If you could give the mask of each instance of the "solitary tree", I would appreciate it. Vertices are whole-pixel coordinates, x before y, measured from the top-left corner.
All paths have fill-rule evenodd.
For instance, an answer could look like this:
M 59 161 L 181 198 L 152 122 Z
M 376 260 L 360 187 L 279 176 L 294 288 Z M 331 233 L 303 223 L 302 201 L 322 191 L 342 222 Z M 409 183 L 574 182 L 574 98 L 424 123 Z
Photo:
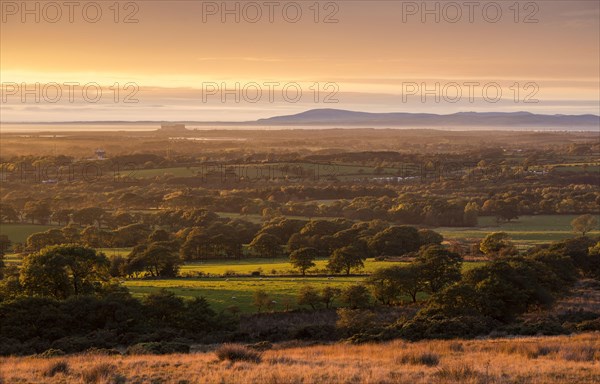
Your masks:
M 260 289 L 256 291 L 255 291 L 253 295 L 253 304 L 256 308 L 257 306 L 257 310 L 260 314 L 263 308 L 267 307 L 267 308 L 271 305 L 272 301 L 269 295 L 266 291 Z
M 59 299 L 63 299 L 73 295 L 89 294 L 96 291 L 109 280 L 109 261 L 104 254 L 98 253 L 93 249 L 75 245 L 62 245 L 43 248 L 39 253 L 33 253 L 25 258 L 20 273 L 20 280 L 25 292 L 31 295 L 49 296 Z
M 315 266 L 314 260 L 316 259 L 318 252 L 315 248 L 310 248 L 306 247 L 293 251 L 290 255 L 290 262 L 295 268 L 299 269 L 302 275 L 305 276 L 306 270 Z
M 51 229 L 44 232 L 35 233 L 29 236 L 26 241 L 27 248 L 32 251 L 38 251 L 47 246 L 58 245 L 67 242 L 61 230 L 57 229 Z
M 273 235 L 266 233 L 262 233 L 253 239 L 249 246 L 252 249 L 261 256 L 264 257 L 274 258 L 280 255 L 281 251 L 281 240 L 277 237 Z
M 587 214 L 579 216 L 571 221 L 571 225 L 574 231 L 581 233 L 583 237 L 589 232 L 595 229 L 598 225 L 598 217 L 590 214 Z
M 600 241 L 595 244 L 595 246 L 589 248 L 590 270 L 591 275 L 595 277 L 596 279 L 600 279 Z
M 445 287 L 461 279 L 461 272 L 462 258 L 457 253 L 451 252 L 440 245 L 423 248 L 418 253 L 415 264 L 420 267 L 419 274 L 421 278 L 423 288 L 428 292 L 433 294 L 438 292 Z
M 440 234 L 432 230 L 426 229 L 420 229 L 418 232 L 419 237 L 421 246 L 426 245 L 437 245 L 441 244 L 443 240 L 443 236 Z
M 369 240 L 368 245 L 376 255 L 401 255 L 418 250 L 421 244 L 421 239 L 418 231 L 416 228 L 409 226 L 392 226 L 378 233 Z
M 366 259 L 366 255 L 357 248 L 353 246 L 347 246 L 345 247 L 336 249 L 331 255 L 327 266 L 330 271 L 337 273 L 345 270 L 346 276 L 350 274 L 351 269 L 363 268 L 364 264 L 364 260 Z
M 144 244 L 138 246 L 133 249 L 128 258 L 126 269 L 129 274 L 144 271 L 153 277 L 172 277 L 176 276 L 182 261 L 173 243 L 169 242 L 156 242 L 148 245 Z
M 341 290 L 338 288 L 327 286 L 325 287 L 324 287 L 321 293 L 321 300 L 325 305 L 326 308 L 330 308 L 332 306 L 333 300 L 341 294 Z
M 513 249 L 514 249 L 514 245 L 510 242 L 508 234 L 504 232 L 495 232 L 490 234 L 489 234 L 481 241 L 480 246 L 480 250 L 487 256 L 489 256 Z
M 367 283 L 370 287 L 376 299 L 384 304 L 391 304 L 400 299 L 403 295 L 407 295 L 411 297 L 413 303 L 416 302 L 418 292 L 423 291 L 424 286 L 423 271 L 422 266 L 416 262 L 405 266 L 394 266 L 378 269 L 367 279 Z
M 368 289 L 363 285 L 353 285 L 346 288 L 342 291 L 340 297 L 341 301 L 350 307 L 354 309 L 359 308 L 364 308 L 369 306 L 371 297 Z
M 10 223 L 15 222 L 19 220 L 19 215 L 17 211 L 11 205 L 3 203 L 0 203 L 0 222 L 3 223 Z
M 0 257 L 4 256 L 6 254 L 12 243 L 11 242 L 7 235 L 0 235 Z
M 24 209 L 25 217 L 31 220 L 32 225 L 37 221 L 42 224 L 45 224 L 48 220 L 51 214 L 51 210 L 49 206 L 46 202 L 33 201 L 29 201 L 25 204 Z
M 299 305 L 309 305 L 314 311 L 318 305 L 322 302 L 321 297 L 318 292 L 314 287 L 306 285 L 301 288 L 299 292 L 297 301 Z

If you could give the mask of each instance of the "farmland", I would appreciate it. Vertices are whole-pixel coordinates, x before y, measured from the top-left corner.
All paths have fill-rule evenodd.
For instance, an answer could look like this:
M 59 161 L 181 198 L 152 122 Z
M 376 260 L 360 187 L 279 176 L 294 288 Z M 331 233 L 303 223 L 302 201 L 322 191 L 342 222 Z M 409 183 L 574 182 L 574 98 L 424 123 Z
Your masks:
M 4 224 L 0 224 L 0 234 L 8 236 L 11 241 L 15 243 L 23 243 L 26 241 L 27 237 L 34 233 L 43 232 L 49 229 L 53 228 L 57 228 L 57 226 L 46 225 L 32 224 L 6 224 L 2 223 Z
M 598 256 L 596 212 L 600 197 L 596 187 L 594 144 L 577 134 L 564 138 L 520 135 L 521 141 L 512 145 L 515 134 L 488 133 L 476 139 L 470 134 L 453 133 L 442 140 L 433 132 L 361 130 L 319 131 L 309 137 L 293 132 L 235 133 L 248 140 L 183 140 L 175 144 L 166 136 L 149 132 L 128 136 L 74 133 L 54 139 L 54 153 L 23 158 L 28 146 L 47 140 L 38 136 L 2 139 L 3 154 L 8 153 L 1 177 L 0 226 L 4 256 L 0 280 L 0 355 L 98 353 L 97 347 L 130 352 L 127 356 L 95 357 L 105 365 L 84 367 L 75 356 L 63 358 L 69 368 L 51 378 L 35 367 L 36 360 L 27 360 L 33 376 L 23 382 L 164 382 L 199 381 L 189 374 L 183 378 L 148 366 L 138 375 L 134 353 L 179 353 L 191 347 L 194 356 L 172 355 L 196 373 L 209 369 L 238 372 L 236 377 L 219 372 L 220 381 L 361 382 L 531 382 L 527 364 L 514 376 L 502 363 L 514 347 L 538 359 L 569 364 L 564 372 L 550 371 L 544 379 L 560 373 L 557 383 L 592 377 L 571 374 L 585 365 L 572 359 L 596 359 L 582 347 L 573 351 L 544 345 L 503 347 L 492 355 L 493 343 L 468 349 L 470 342 L 458 341 L 462 347 L 436 342 L 407 343 L 393 340 L 459 339 L 503 335 L 569 334 L 597 330 L 597 305 L 582 315 L 568 309 L 600 290 L 593 282 L 580 280 L 598 273 L 586 258 Z M 264 352 L 262 363 L 218 362 L 212 350 L 225 343 L 275 343 L 274 349 Z M 18 358 L 1 362 L 13 366 L 1 378 L 9 383 L 23 378 Z M 57 161 L 70 179 L 53 179 L 36 170 L 50 170 Z M 405 164 L 421 165 L 430 177 L 415 177 L 403 171 Z M 368 360 L 375 349 L 383 354 L 388 347 L 396 351 L 387 358 Z M 496 358 L 500 365 L 457 363 Z M 83 180 L 79 171 L 87 165 L 98 172 Z M 106 159 L 94 159 L 92 146 L 105 149 Z M 463 164 L 451 174 L 442 173 L 446 163 Z M 288 376 L 267 376 L 272 367 Z M 551 251 L 531 247 L 554 243 Z M 25 180 L 20 168 L 35 171 Z M 489 238 L 483 245 L 479 242 L 494 232 L 506 232 Z M 315 348 L 302 344 L 306 341 L 322 345 Z M 308 370 L 303 380 L 294 372 Z M 366 343 L 363 348 L 343 343 Z M 478 266 L 479 273 L 463 273 Z M 205 131 L 207 138 L 221 133 Z
M 285 273 L 292 268 L 289 262 L 278 260 L 266 261 L 259 259 L 242 260 L 240 264 L 220 261 L 201 264 L 188 264 L 183 266 L 181 271 L 183 275 L 192 271 L 207 273 L 214 275 L 235 274 L 248 274 L 254 271 L 263 271 L 268 275 L 264 277 L 240 277 L 230 276 L 195 278 L 159 279 L 128 279 L 124 284 L 134 296 L 142 296 L 162 289 L 166 289 L 184 298 L 205 297 L 213 306 L 219 310 L 234 306 L 244 312 L 255 312 L 256 308 L 252 304 L 252 296 L 256 290 L 265 290 L 275 302 L 272 307 L 273 310 L 283 310 L 297 308 L 296 302 L 298 294 L 302 286 L 309 285 L 319 290 L 327 286 L 342 289 L 354 284 L 363 282 L 366 276 L 350 276 L 320 277 L 308 276 L 282 277 L 275 275 L 269 275 L 273 269 Z M 365 268 L 360 272 L 369 273 L 376 269 L 406 263 L 392 262 L 378 262 L 372 259 L 366 259 Z M 468 262 L 463 264 L 463 271 L 483 265 L 483 262 Z M 325 268 L 326 260 L 316 260 L 317 268 Z M 406 302 L 410 298 L 405 297 Z M 425 297 L 420 294 L 419 298 Z
M 214 278 L 192 279 L 142 280 L 128 280 L 124 284 L 134 296 L 142 296 L 160 289 L 166 289 L 184 298 L 205 297 L 215 309 L 222 310 L 234 306 L 243 312 L 256 312 L 256 308 L 252 306 L 252 297 L 255 291 L 260 290 L 266 291 L 274 302 L 270 309 L 275 310 L 283 310 L 297 308 L 296 298 L 300 289 L 303 285 L 309 285 L 321 290 L 324 286 L 343 288 L 360 282 L 365 278 L 357 277 L 337 277 L 332 279 L 324 278 L 289 278 L 269 277 L 267 278 Z
M 267 291 L 275 302 L 272 309 L 279 310 L 297 307 L 296 298 L 300 287 L 307 285 L 320 289 L 326 286 L 341 288 L 364 281 L 365 276 L 337 277 L 332 279 L 314 276 L 315 273 L 326 274 L 327 259 L 315 260 L 316 266 L 310 270 L 306 279 L 299 276 L 283 276 L 297 273 L 287 259 L 246 258 L 235 260 L 211 260 L 203 262 L 186 263 L 180 267 L 180 275 L 184 278 L 164 279 L 127 279 L 124 284 L 134 296 L 141 297 L 164 288 L 184 298 L 205 297 L 216 309 L 221 310 L 234 306 L 243 312 L 252 312 L 256 310 L 252 305 L 252 296 L 255 291 L 261 289 Z M 511 222 L 499 224 L 491 217 L 480 217 L 478 226 L 473 228 L 435 228 L 448 240 L 466 240 L 481 239 L 490 232 L 505 231 L 520 249 L 536 245 L 573 237 L 570 222 L 577 216 L 573 215 L 540 215 L 538 216 L 523 216 Z M 4 224 L 1 231 L 13 239 L 22 239 L 30 234 L 54 227 L 37 225 Z M 406 263 L 389 261 L 380 261 L 370 258 L 365 261 L 364 268 L 358 271 L 362 274 L 369 274 L 379 268 Z M 127 256 L 132 248 L 102 248 L 98 250 L 109 256 Z M 21 261 L 17 255 L 9 254 L 6 258 L 7 264 L 17 264 Z M 464 270 L 483 264 L 480 262 L 465 262 Z M 259 273 L 261 277 L 249 277 L 253 273 Z M 227 215 L 230 219 L 236 215 Z M 592 235 L 600 234 L 597 230 Z
M 526 248 L 530 246 L 547 243 L 558 240 L 563 240 L 574 236 L 570 223 L 577 215 L 537 215 L 535 216 L 522 216 L 515 220 L 507 223 L 498 224 L 493 217 L 480 217 L 477 228 L 435 228 L 447 239 L 481 239 L 491 232 L 506 232 L 515 243 L 522 248 Z M 600 231 L 593 231 L 591 235 L 600 235 Z
M 569 238 L 574 236 L 570 223 L 577 215 L 524 215 L 508 223 L 497 223 L 495 218 L 487 216 L 480 217 L 477 227 L 441 227 L 433 229 L 439 232 L 447 239 L 457 240 L 462 239 L 480 239 L 490 232 L 502 231 L 507 233 L 516 243 L 523 246 L 540 244 Z M 1 224 L 0 229 L 0 234 L 7 235 L 12 242 L 25 242 L 28 236 L 34 233 L 45 231 L 52 228 L 60 228 L 54 225 L 24 224 Z M 244 215 L 220 212 L 219 216 L 230 219 L 237 218 L 261 224 L 264 220 L 260 215 Z M 291 219 L 309 220 L 311 218 L 299 216 L 286 216 Z M 103 249 L 106 253 L 111 254 L 118 251 L 111 249 Z M 600 230 L 595 230 L 590 235 L 600 235 Z M 318 219 L 331 219 L 326 216 Z

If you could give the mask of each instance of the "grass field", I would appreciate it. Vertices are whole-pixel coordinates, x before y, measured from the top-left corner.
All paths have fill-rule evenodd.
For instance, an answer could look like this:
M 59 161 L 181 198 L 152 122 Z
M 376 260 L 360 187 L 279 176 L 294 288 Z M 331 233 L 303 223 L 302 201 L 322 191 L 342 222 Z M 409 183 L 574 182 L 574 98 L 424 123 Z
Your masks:
M 242 312 L 251 312 L 255 310 L 252 304 L 252 295 L 257 290 L 262 289 L 269 293 L 275 302 L 272 309 L 279 310 L 297 307 L 296 298 L 301 286 L 310 285 L 318 289 L 328 286 L 343 288 L 363 281 L 366 276 L 337 276 L 329 278 L 321 276 L 311 276 L 311 270 L 306 277 L 299 276 L 278 276 L 288 274 L 297 273 L 287 259 L 273 259 L 252 258 L 240 260 L 215 260 L 199 263 L 190 263 L 183 265 L 180 269 L 181 278 L 169 279 L 125 279 L 124 284 L 134 296 L 140 297 L 162 289 L 166 289 L 186 299 L 203 296 L 219 311 L 231 306 L 237 306 Z M 370 258 L 365 261 L 365 267 L 358 272 L 366 274 L 371 273 L 377 269 L 394 265 L 406 264 L 405 262 L 379 261 Z M 130 252 L 130 248 L 116 248 L 114 249 L 98 249 L 108 256 L 119 255 L 125 256 Z M 21 261 L 20 255 L 8 254 L 5 258 L 7 264 L 18 265 Z M 321 259 L 315 261 L 317 271 L 324 272 L 327 260 Z M 485 262 L 465 262 L 462 270 L 468 270 L 483 264 Z M 240 277 L 226 275 L 248 275 L 256 271 L 261 272 L 262 277 Z M 201 273 L 210 277 L 191 277 Z
M 161 383 L 166 384 L 221 383 L 307 384 L 328 383 L 351 384 L 363 383 L 376 384 L 428 384 L 433 383 L 464 384 L 590 384 L 600 382 L 600 335 L 595 333 L 571 336 L 536 337 L 476 340 L 436 340 L 411 343 L 399 340 L 378 344 L 288 345 L 282 344 L 264 352 L 254 361 L 240 361 L 220 360 L 213 348 L 198 353 L 157 356 L 143 355 L 125 356 L 79 355 L 49 358 L 29 357 L 0 357 L 0 377 L 7 383 L 71 383 L 76 384 L 99 383 Z
M 0 224 L 0 234 L 5 235 L 14 243 L 24 243 L 29 236 L 34 233 L 43 232 L 49 229 L 54 228 L 58 228 L 57 226 L 45 225 L 23 224 Z
M 125 284 L 135 296 L 141 296 L 165 288 L 185 298 L 205 296 L 216 309 L 224 309 L 230 306 L 236 306 L 244 312 L 256 310 L 252 307 L 252 294 L 259 289 L 263 289 L 271 295 L 275 303 L 272 309 L 283 309 L 296 306 L 296 296 L 301 286 L 308 284 L 320 288 L 327 286 L 343 287 L 363 281 L 364 276 L 326 278 L 313 276 L 301 277 L 284 277 L 280 275 L 293 273 L 293 268 L 287 259 L 263 259 L 253 258 L 240 260 L 220 260 L 185 264 L 181 269 L 181 275 L 193 277 L 184 279 L 150 280 L 127 280 Z M 542 215 L 538 216 L 523 216 L 512 222 L 498 225 L 492 217 L 481 217 L 478 226 L 473 228 L 437 228 L 448 239 L 480 239 L 489 233 L 499 231 L 507 232 L 512 239 L 519 247 L 524 248 L 537 244 L 546 243 L 575 236 L 571 229 L 570 222 L 576 215 Z M 32 233 L 47 230 L 50 226 L 28 225 L 3 225 L 1 230 L 11 238 L 23 239 Z M 370 273 L 378 268 L 398 264 L 400 262 L 384 262 L 367 259 L 362 273 Z M 108 256 L 118 255 L 125 256 L 130 252 L 129 248 L 99 249 Z M 317 260 L 313 271 L 324 272 L 327 260 Z M 214 277 L 226 275 L 248 275 L 258 270 L 263 277 Z M 21 260 L 15 255 L 7 255 L 6 260 L 8 264 L 17 264 Z M 474 262 L 464 263 L 465 270 L 481 264 Z M 196 278 L 201 273 L 209 277 Z M 598 230 L 590 235 L 600 235 Z
M 256 290 L 262 289 L 267 292 L 274 302 L 271 310 L 283 310 L 297 307 L 296 298 L 301 286 L 308 285 L 320 289 L 326 286 L 341 288 L 358 283 L 364 279 L 360 277 L 336 277 L 332 279 L 311 277 L 303 278 L 290 278 L 266 277 L 264 278 L 211 278 L 189 279 L 145 280 L 129 280 L 124 283 L 134 296 L 142 296 L 160 289 L 166 289 L 184 298 L 205 297 L 215 310 L 222 310 L 235 305 L 241 312 L 255 312 L 256 308 L 252 304 L 252 296 Z
M 255 271 L 260 271 L 262 275 L 267 274 L 272 274 L 273 269 L 276 274 L 280 274 L 299 273 L 292 266 L 287 259 L 276 259 L 250 258 L 239 260 L 222 260 L 208 261 L 200 263 L 189 263 L 181 267 L 181 273 L 184 274 L 194 272 L 201 272 L 213 275 L 222 275 L 228 272 L 239 274 L 249 274 Z M 370 258 L 365 261 L 365 267 L 359 271 L 362 273 L 370 273 L 379 268 L 404 263 L 398 262 L 376 261 L 375 259 Z M 313 271 L 317 271 L 322 272 L 326 269 L 327 259 L 320 259 L 315 261 L 316 266 L 308 271 L 309 275 Z
M 326 286 L 341 288 L 362 282 L 365 276 L 336 276 L 331 278 L 310 276 L 302 277 L 280 277 L 275 275 L 260 277 L 216 277 L 165 279 L 145 279 L 127 280 L 124 284 L 134 296 L 142 296 L 162 289 L 166 289 L 181 297 L 188 298 L 203 296 L 209 301 L 214 308 L 221 310 L 231 306 L 237 306 L 242 312 L 251 312 L 257 310 L 252 305 L 252 296 L 255 291 L 261 289 L 270 294 L 275 302 L 272 309 L 277 310 L 283 310 L 287 308 L 296 308 L 296 298 L 301 286 L 308 285 L 321 289 Z M 181 272 L 200 271 L 213 274 L 223 274 L 229 271 L 237 273 L 249 273 L 260 268 L 268 274 L 271 269 L 278 269 L 291 268 L 290 263 L 279 260 L 250 259 L 241 261 L 236 265 L 234 261 L 227 262 L 221 261 L 199 264 L 185 265 Z M 370 259 L 366 261 L 364 271 L 371 272 L 378 268 L 401 264 L 397 262 L 378 262 Z M 482 262 L 468 262 L 463 264 L 463 269 L 467 270 L 482 265 Z M 317 260 L 318 265 L 324 267 L 326 260 Z
M 519 247 L 524 248 L 534 245 L 542 244 L 574 237 L 577 236 L 572 230 L 570 222 L 579 215 L 538 215 L 534 216 L 522 216 L 516 220 L 498 225 L 494 217 L 480 217 L 478 226 L 473 228 L 456 228 L 444 227 L 434 229 L 443 235 L 445 239 L 480 239 L 492 232 L 506 232 L 510 237 Z M 590 236 L 600 236 L 600 231 L 597 230 L 589 233 Z

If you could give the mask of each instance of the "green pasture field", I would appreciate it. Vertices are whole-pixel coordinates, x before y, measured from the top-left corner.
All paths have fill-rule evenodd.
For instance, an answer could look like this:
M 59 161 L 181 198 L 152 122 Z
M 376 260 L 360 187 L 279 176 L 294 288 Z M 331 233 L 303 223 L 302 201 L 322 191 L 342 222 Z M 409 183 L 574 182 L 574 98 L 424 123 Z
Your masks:
M 261 289 L 268 293 L 275 302 L 272 309 L 282 310 L 286 308 L 286 303 L 289 308 L 297 308 L 296 298 L 301 286 L 310 285 L 318 289 L 328 286 L 341 288 L 361 282 L 363 277 L 336 277 L 332 279 L 311 277 L 303 278 L 299 277 L 295 278 L 267 277 L 263 278 L 211 278 L 189 279 L 145 280 L 129 280 L 124 283 L 134 296 L 140 297 L 162 289 L 166 289 L 184 298 L 205 297 L 215 309 L 222 310 L 235 305 L 243 312 L 251 312 L 256 311 L 252 304 L 252 296 L 256 290 Z
M 163 288 L 185 298 L 205 296 L 215 308 L 220 310 L 235 306 L 244 312 L 252 312 L 256 310 L 252 305 L 252 294 L 259 289 L 263 289 L 270 294 L 275 302 L 272 309 L 279 310 L 296 307 L 296 297 L 301 287 L 306 284 L 321 288 L 328 285 L 338 287 L 342 287 L 361 282 L 366 276 L 337 276 L 330 278 L 312 275 L 311 272 L 322 272 L 328 260 L 322 259 L 316 261 L 317 266 L 305 277 L 297 276 L 292 277 L 280 275 L 293 273 L 294 269 L 286 258 L 274 259 L 252 258 L 238 260 L 215 260 L 191 263 L 182 266 L 180 272 L 182 276 L 192 276 L 187 278 L 165 279 L 131 279 L 124 282 L 133 295 L 139 297 Z M 515 243 L 522 248 L 576 236 L 572 231 L 570 223 L 577 215 L 541 215 L 537 216 L 523 216 L 516 220 L 498 225 L 493 217 L 480 217 L 478 226 L 473 228 L 435 228 L 447 239 L 480 239 L 489 233 L 500 231 L 507 232 Z M 8 235 L 12 239 L 24 239 L 32 233 L 44 231 L 53 227 L 36 225 L 11 224 L 2 226 L 2 233 Z M 379 268 L 403 263 L 392 261 L 378 261 L 368 259 L 360 273 L 370 273 Z M 130 248 L 98 249 L 110 257 L 116 255 L 125 256 L 130 252 Z M 8 264 L 17 264 L 21 261 L 18 255 L 9 254 L 5 258 Z M 226 274 L 248 275 L 260 270 L 262 277 L 225 277 Z M 483 264 L 483 262 L 465 262 L 463 269 L 467 270 Z M 600 236 L 600 231 L 593 231 L 590 236 Z M 211 277 L 197 277 L 200 272 Z M 228 217 L 237 217 L 233 214 Z
M 188 263 L 184 265 L 180 268 L 180 274 L 184 276 L 202 272 L 208 275 L 216 275 L 237 274 L 241 275 L 259 271 L 262 275 L 297 274 L 298 272 L 293 267 L 287 259 L 280 258 L 276 259 L 252 258 L 247 259 L 235 260 L 218 260 L 202 262 Z M 390 261 L 377 261 L 373 258 L 369 258 L 364 263 L 364 267 L 356 272 L 362 274 L 369 274 L 380 268 L 396 265 L 406 265 L 408 262 Z M 307 276 L 316 273 L 323 273 L 326 268 L 327 259 L 320 259 L 315 261 L 316 266 L 307 271 Z M 464 262 L 464 269 L 468 270 L 482 264 L 482 262 Z M 277 272 L 273 274 L 272 271 Z
M 6 224 L 2 223 L 4 224 L 0 224 L 0 234 L 8 236 L 9 240 L 14 243 L 24 243 L 28 237 L 32 234 L 40 232 L 44 232 L 52 228 L 59 228 L 58 226 L 48 225 L 26 224 Z
M 551 167 L 555 172 L 564 173 L 571 173 L 596 172 L 596 173 L 600 172 L 600 166 L 596 164 L 590 165 L 592 164 L 562 164 Z
M 128 279 L 124 284 L 134 296 L 140 297 L 162 289 L 166 289 L 184 298 L 190 298 L 203 296 L 216 308 L 220 310 L 232 306 L 237 306 L 242 312 L 251 312 L 256 310 L 252 305 L 252 296 L 255 291 L 261 289 L 267 292 L 276 302 L 273 309 L 283 310 L 297 307 L 296 298 L 302 286 L 309 285 L 319 289 L 328 286 L 343 288 L 363 281 L 366 276 L 348 276 L 338 275 L 330 277 L 314 276 L 305 276 L 283 277 L 269 274 L 273 268 L 280 272 L 292 269 L 290 263 L 282 259 L 275 260 L 253 259 L 236 261 L 218 261 L 203 263 L 188 264 L 182 267 L 181 272 L 204 272 L 213 275 L 219 274 L 223 275 L 228 271 L 243 274 L 262 269 L 266 275 L 262 277 L 217 277 L 162 279 Z M 362 272 L 370 273 L 379 268 L 395 265 L 406 264 L 401 262 L 378 262 L 372 259 L 368 259 Z M 484 262 L 464 262 L 463 270 L 468 270 L 484 264 Z M 317 260 L 318 268 L 324 268 L 326 260 Z
M 434 229 L 443 235 L 445 239 L 453 240 L 462 239 L 482 239 L 488 234 L 494 232 L 506 232 L 517 245 L 522 248 L 526 248 L 532 246 L 570 238 L 577 236 L 573 231 L 570 224 L 573 219 L 580 215 L 531 215 L 529 216 L 522 216 L 517 219 L 507 223 L 497 224 L 494 217 L 480 217 L 478 226 L 473 228 L 457 228 L 443 227 Z M 597 230 L 589 233 L 589 236 L 600 236 L 600 231 Z
M 293 267 L 287 259 L 280 258 L 276 259 L 252 258 L 247 259 L 233 260 L 220 260 L 201 262 L 189 263 L 181 267 L 180 272 L 183 275 L 193 273 L 201 272 L 212 275 L 237 274 L 250 274 L 256 271 L 260 271 L 262 275 L 271 275 L 273 270 L 278 274 L 292 274 L 299 273 Z M 371 273 L 377 269 L 385 266 L 407 264 L 404 262 L 399 262 L 377 261 L 370 258 L 365 261 L 365 267 L 357 272 L 362 273 Z M 317 270 L 321 272 L 326 269 L 327 259 L 320 259 L 315 261 L 316 267 L 314 267 L 307 272 L 309 275 Z
M 361 277 L 353 277 L 337 276 L 332 278 L 320 277 L 299 277 L 295 278 L 283 277 L 243 278 L 210 278 L 188 279 L 148 280 L 127 280 L 125 285 L 135 297 L 142 297 L 150 293 L 163 289 L 170 291 L 181 297 L 188 299 L 201 296 L 206 298 L 214 309 L 223 310 L 233 306 L 237 307 L 242 312 L 250 313 L 258 311 L 252 304 L 252 295 L 258 290 L 265 290 L 274 302 L 269 310 L 280 310 L 293 309 L 298 307 L 296 300 L 301 287 L 307 285 L 311 286 L 319 290 L 327 286 L 341 288 L 360 283 L 365 278 Z M 421 300 L 426 296 L 420 295 Z

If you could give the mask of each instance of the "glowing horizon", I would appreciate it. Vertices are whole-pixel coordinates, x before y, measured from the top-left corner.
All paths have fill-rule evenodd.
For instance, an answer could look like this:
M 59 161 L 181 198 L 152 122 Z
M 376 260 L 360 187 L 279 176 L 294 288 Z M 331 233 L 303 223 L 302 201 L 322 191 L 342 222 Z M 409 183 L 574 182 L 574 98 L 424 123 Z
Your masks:
M 118 15 L 102 2 L 103 18 L 92 24 L 75 11 L 73 24 L 63 16 L 57 23 L 45 22 L 51 13 L 43 11 L 49 2 L 40 2 L 39 15 L 16 12 L 3 1 L 0 68 L 3 92 L 1 121 L 144 120 L 147 114 L 165 116 L 160 120 L 239 121 L 318 108 L 329 108 L 384 112 L 427 112 L 443 114 L 464 111 L 525 111 L 548 114 L 600 114 L 600 6 L 598 2 L 580 1 L 556 1 L 522 2 L 517 12 L 502 4 L 503 17 L 494 22 L 478 10 L 492 2 L 484 2 L 474 11 L 472 23 L 464 18 L 455 23 L 444 21 L 454 13 L 440 6 L 438 14 L 415 13 L 408 2 L 373 1 L 319 2 L 318 16 L 308 3 L 300 2 L 303 15 L 297 22 L 291 22 L 274 10 L 273 23 L 264 18 L 255 23 L 245 22 L 242 2 L 238 14 L 228 15 L 207 6 L 221 3 L 186 1 L 119 2 Z M 62 99 L 55 103 L 23 102 L 20 93 L 7 92 L 12 84 L 97 83 L 107 88 L 114 84 L 136 83 L 139 103 L 125 104 L 104 100 L 91 106 L 85 100 L 72 103 Z M 293 103 L 279 95 L 273 100 L 248 101 L 251 97 L 223 101 L 218 95 L 212 100 L 203 100 L 206 83 L 225 84 L 227 89 L 271 82 L 300 84 L 305 98 Z M 424 101 L 420 96 L 438 85 L 442 92 L 458 83 L 464 99 L 454 103 L 455 89 Z M 493 83 L 499 85 L 503 96 L 491 103 L 483 97 L 481 88 Z M 404 100 L 411 83 L 423 85 L 415 97 Z M 465 100 L 469 83 L 480 84 L 472 100 Z M 334 94 L 336 103 L 325 103 L 323 99 Z M 311 89 L 316 82 L 320 88 L 317 96 Z M 523 102 L 527 95 L 537 103 Z M 238 2 L 228 2 L 231 11 Z M 536 9 L 526 7 L 530 3 L 538 4 Z M 128 18 L 137 22 L 125 23 Z

